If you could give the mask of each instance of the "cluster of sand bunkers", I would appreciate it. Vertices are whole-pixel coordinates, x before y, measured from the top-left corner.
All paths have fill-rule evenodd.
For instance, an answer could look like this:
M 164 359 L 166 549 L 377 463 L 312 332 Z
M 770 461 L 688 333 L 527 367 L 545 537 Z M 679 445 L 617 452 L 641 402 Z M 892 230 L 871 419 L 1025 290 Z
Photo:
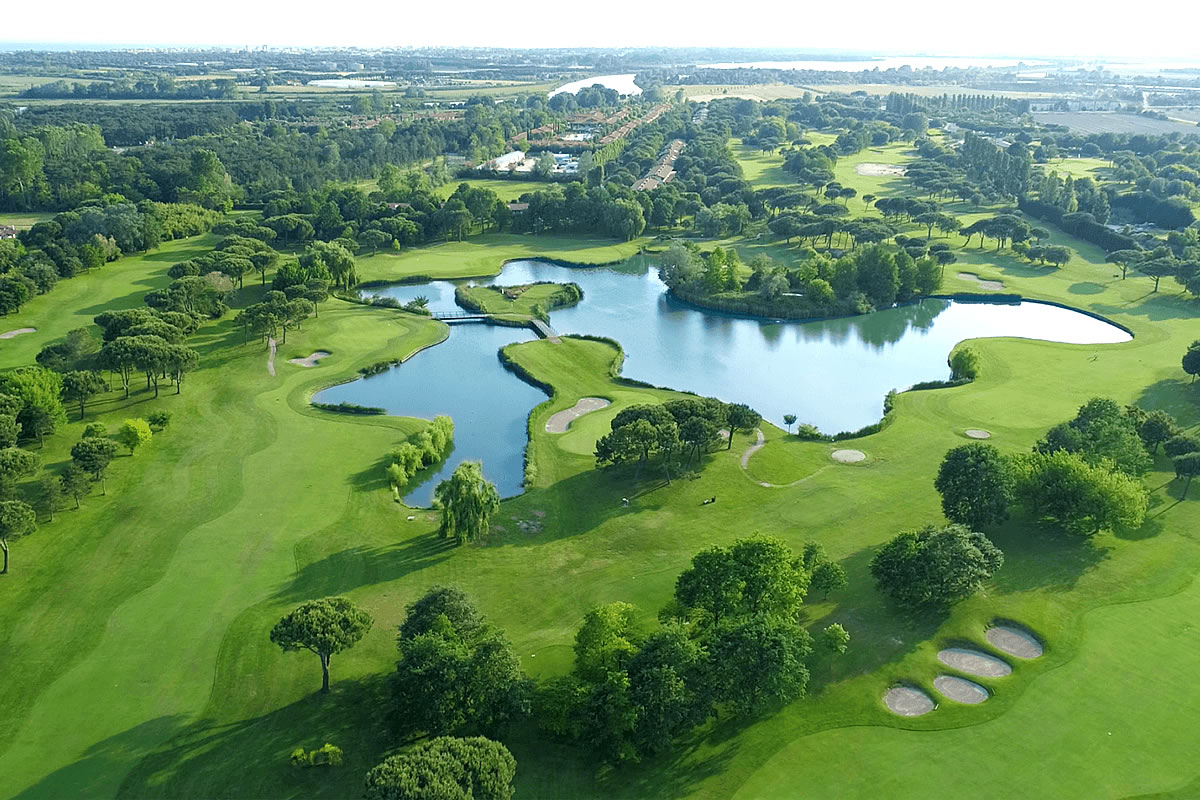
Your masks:
M 937 657 L 941 664 L 955 671 L 983 679 L 1006 677 L 1012 672 L 1011 664 L 999 657 L 971 647 L 952 647 L 939 650 Z M 1015 658 L 1026 660 L 1036 659 L 1043 654 L 1043 645 L 1035 636 L 1023 629 L 1011 624 L 995 624 L 987 629 L 985 636 L 989 644 L 997 650 Z M 898 685 L 889 689 L 883 697 L 883 702 L 893 713 L 907 717 L 921 716 L 937 708 L 938 704 L 927 692 L 912 685 Z M 957 675 L 943 673 L 934 678 L 933 685 L 937 692 L 948 699 L 959 703 L 974 705 L 986 701 L 991 695 L 990 690 L 976 681 Z

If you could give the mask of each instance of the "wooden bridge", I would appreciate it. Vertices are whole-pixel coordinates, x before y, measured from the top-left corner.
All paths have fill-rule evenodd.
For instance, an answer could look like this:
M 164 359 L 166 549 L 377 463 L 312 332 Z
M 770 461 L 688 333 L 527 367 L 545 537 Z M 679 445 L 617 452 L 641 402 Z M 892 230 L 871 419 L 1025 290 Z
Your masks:
M 491 316 L 485 313 L 462 311 L 464 312 L 432 312 L 432 318 L 446 322 L 487 321 Z
M 485 313 L 465 311 L 456 311 L 454 312 L 431 312 L 432 317 L 448 324 L 471 322 L 478 322 L 487 323 L 493 319 L 492 315 Z M 539 337 L 555 343 L 560 343 L 559 335 L 552 327 L 538 319 L 529 319 L 527 326 L 533 329 Z

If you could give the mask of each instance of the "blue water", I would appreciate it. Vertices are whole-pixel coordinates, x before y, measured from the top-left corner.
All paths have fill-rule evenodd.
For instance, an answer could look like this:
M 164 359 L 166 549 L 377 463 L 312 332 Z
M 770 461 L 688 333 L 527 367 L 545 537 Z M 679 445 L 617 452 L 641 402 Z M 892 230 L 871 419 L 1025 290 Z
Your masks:
M 648 260 L 637 258 L 615 267 L 571 267 L 530 260 L 509 262 L 498 277 L 473 283 L 511 285 L 541 280 L 579 283 L 585 295 L 578 306 L 551 312 L 551 323 L 558 332 L 608 336 L 619 341 L 627 352 L 622 375 L 649 383 L 750 404 L 776 425 L 789 412 L 827 432 L 854 430 L 880 419 L 884 394 L 919 382 L 949 377 L 946 359 L 956 343 L 969 338 L 1005 336 L 1084 344 L 1127 342 L 1130 334 L 1104 321 L 1072 310 L 1039 303 L 1000 304 L 931 300 L 857 317 L 807 322 L 760 321 L 698 310 L 671 299 Z M 482 460 L 485 474 L 506 497 L 521 492 L 527 413 L 546 396 L 502 368 L 496 357 L 500 346 L 533 338 L 529 330 L 470 324 L 453 326 L 449 339 L 386 373 L 328 389 L 317 397 L 322 402 L 348 401 L 385 407 L 391 413 L 423 417 L 447 413 L 455 419 L 455 450 L 444 466 L 405 496 L 412 505 L 428 504 L 434 486 L 463 459 Z M 439 281 L 427 284 L 393 286 L 374 290 L 405 302 L 423 294 L 434 311 L 456 311 L 453 282 Z

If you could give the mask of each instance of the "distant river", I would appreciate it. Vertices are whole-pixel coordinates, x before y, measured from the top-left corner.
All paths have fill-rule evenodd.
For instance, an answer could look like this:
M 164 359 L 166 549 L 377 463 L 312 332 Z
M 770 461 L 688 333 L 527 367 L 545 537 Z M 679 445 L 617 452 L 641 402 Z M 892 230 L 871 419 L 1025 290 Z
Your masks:
M 598 84 L 614 90 L 623 95 L 637 95 L 642 93 L 642 89 L 634 83 L 635 74 L 628 74 L 595 76 L 567 83 L 550 92 L 548 96 L 552 97 L 563 92 L 575 94 L 582 89 Z
M 1114 325 L 1076 311 L 1034 302 L 1007 304 L 931 300 L 861 316 L 810 322 L 761 321 L 694 309 L 671 298 L 648 259 L 638 257 L 614 267 L 568 267 L 530 259 L 507 263 L 500 276 L 475 283 L 509 285 L 538 281 L 575 282 L 583 288 L 584 300 L 575 307 L 551 312 L 551 323 L 559 333 L 584 333 L 615 338 L 627 352 L 621 375 L 653 384 L 749 404 L 778 426 L 789 412 L 829 433 L 857 429 L 880 419 L 884 394 L 922 381 L 948 378 L 947 356 L 956 343 L 968 338 L 1006 336 L 1089 344 L 1126 342 L 1131 336 Z M 485 473 L 506 496 L 520 493 L 528 411 L 546 396 L 502 368 L 495 354 L 505 344 L 532 339 L 528 330 L 473 324 L 453 325 L 448 341 L 418 354 L 407 363 L 384 373 L 327 389 L 315 398 L 322 402 L 348 401 L 388 408 L 389 413 L 425 417 L 448 413 L 455 421 L 455 451 L 444 467 L 406 495 L 409 504 L 428 505 L 434 485 L 464 459 L 483 460 Z M 439 281 L 426 284 L 385 287 L 379 292 L 406 301 L 423 294 L 434 311 L 455 311 L 453 282 Z

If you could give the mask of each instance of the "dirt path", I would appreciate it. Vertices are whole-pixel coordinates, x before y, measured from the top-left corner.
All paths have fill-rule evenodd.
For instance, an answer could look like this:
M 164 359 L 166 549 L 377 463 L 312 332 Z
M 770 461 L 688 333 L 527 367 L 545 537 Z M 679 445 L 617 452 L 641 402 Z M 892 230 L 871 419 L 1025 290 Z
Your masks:
M 602 398 L 586 397 L 580 399 L 573 407 L 556 413 L 549 418 L 545 425 L 545 430 L 550 433 L 565 433 L 572 421 L 587 413 L 604 408 L 610 405 L 610 401 Z
M 276 374 L 274 363 L 277 348 L 276 341 L 273 337 L 268 338 L 269 354 L 267 365 L 267 371 L 271 376 L 275 376 Z
M 741 466 L 743 470 L 747 469 L 749 459 L 759 450 L 765 445 L 765 438 L 761 430 L 756 428 L 755 432 L 757 436 L 757 440 L 755 444 L 748 447 L 741 457 Z
M 833 465 L 826 465 L 808 475 L 786 484 L 776 484 L 756 479 L 748 470 L 748 463 L 751 457 L 765 445 L 765 439 L 760 429 L 756 429 L 757 439 L 756 443 L 747 448 L 741 457 L 741 467 L 747 478 L 754 481 L 757 485 L 767 488 L 788 488 L 793 487 L 809 480 L 827 469 Z M 720 431 L 724 438 L 728 438 L 728 430 Z

